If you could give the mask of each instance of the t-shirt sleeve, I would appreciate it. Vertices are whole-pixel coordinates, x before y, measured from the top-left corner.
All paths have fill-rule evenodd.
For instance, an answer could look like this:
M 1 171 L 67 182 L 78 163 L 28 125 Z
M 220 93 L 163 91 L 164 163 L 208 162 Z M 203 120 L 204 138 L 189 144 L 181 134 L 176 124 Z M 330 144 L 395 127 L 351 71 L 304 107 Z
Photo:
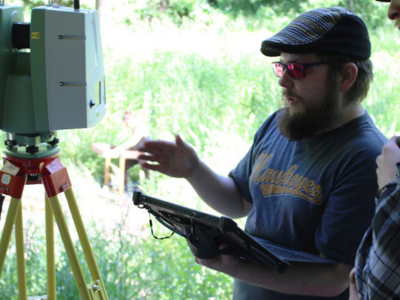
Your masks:
M 354 265 L 355 256 L 359 245 L 364 234 L 369 226 L 374 214 L 375 207 L 374 200 L 377 190 L 376 166 L 374 162 L 377 155 L 376 151 L 369 151 L 366 149 L 358 153 L 342 167 L 335 186 L 330 195 L 321 219 L 321 224 L 316 233 L 316 246 L 320 252 L 328 257 L 350 265 Z
M 254 144 L 247 153 L 234 169 L 229 173 L 229 177 L 233 178 L 233 179 L 243 198 L 247 201 L 253 204 L 253 200 L 250 192 L 249 185 L 249 180 L 251 173 L 252 167 L 251 160 Z

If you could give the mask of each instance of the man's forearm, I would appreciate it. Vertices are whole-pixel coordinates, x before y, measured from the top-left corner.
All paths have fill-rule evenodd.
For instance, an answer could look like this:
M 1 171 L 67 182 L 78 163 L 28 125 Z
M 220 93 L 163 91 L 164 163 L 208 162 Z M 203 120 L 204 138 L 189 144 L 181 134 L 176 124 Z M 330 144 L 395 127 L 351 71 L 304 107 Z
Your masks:
M 284 293 L 298 295 L 318 296 L 329 297 L 340 295 L 349 285 L 348 275 L 352 268 L 351 266 L 343 264 L 334 265 L 316 264 L 310 264 L 300 263 L 294 264 L 283 273 L 279 274 L 275 268 L 267 268 L 242 261 L 237 267 L 236 274 L 231 275 L 237 279 L 256 285 L 279 292 Z
M 200 166 L 196 170 L 189 178 L 186 178 L 198 194 L 207 204 L 220 213 L 233 218 L 238 218 L 246 216 L 253 205 L 245 201 L 237 188 L 233 179 L 229 177 L 218 175 L 202 162 L 200 162 Z

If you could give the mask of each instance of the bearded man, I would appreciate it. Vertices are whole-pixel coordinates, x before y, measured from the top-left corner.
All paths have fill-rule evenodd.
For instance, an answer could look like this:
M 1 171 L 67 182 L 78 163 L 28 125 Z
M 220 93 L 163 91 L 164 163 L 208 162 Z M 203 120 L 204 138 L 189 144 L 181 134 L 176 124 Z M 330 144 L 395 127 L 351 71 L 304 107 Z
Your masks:
M 333 259 L 337 264 L 294 263 L 281 275 L 272 267 L 257 265 L 231 255 L 219 255 L 213 259 L 195 259 L 199 264 L 226 273 L 234 278 L 233 299 L 338 299 L 348 299 L 348 275 L 353 266 L 357 247 L 374 214 L 374 196 L 377 190 L 375 160 L 386 139 L 375 126 L 371 118 L 360 103 L 366 97 L 372 77 L 372 70 L 369 35 L 365 23 L 353 12 L 340 7 L 311 10 L 301 15 L 278 33 L 262 43 L 261 52 L 267 56 L 279 56 L 279 60 L 271 64 L 282 88 L 284 107 L 269 117 L 255 134 L 254 141 L 249 151 L 228 176 L 218 175 L 199 159 L 195 151 L 178 136 L 175 142 L 159 141 L 149 141 L 140 151 L 144 152 L 138 159 L 147 160 L 143 167 L 176 177 L 185 178 L 205 202 L 222 214 L 235 218 L 247 216 L 245 232 L 256 237 L 303 250 Z

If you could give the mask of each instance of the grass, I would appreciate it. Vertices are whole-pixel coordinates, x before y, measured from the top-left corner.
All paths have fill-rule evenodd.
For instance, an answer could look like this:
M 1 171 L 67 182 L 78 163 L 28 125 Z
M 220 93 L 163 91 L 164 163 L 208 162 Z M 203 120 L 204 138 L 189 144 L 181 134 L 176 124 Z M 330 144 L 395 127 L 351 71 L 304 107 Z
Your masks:
M 206 299 L 229 299 L 232 287 L 232 279 L 222 274 L 203 268 L 196 264 L 189 250 L 185 240 L 178 236 L 174 236 L 169 239 L 158 241 L 151 236 L 148 224 L 148 213 L 135 207 L 129 199 L 119 202 L 112 200 L 106 189 L 102 189 L 73 166 L 68 166 L 69 172 L 74 183 L 74 189 L 99 270 L 103 279 L 109 299 Z M 46 252 L 43 203 L 41 199 L 42 186 L 27 186 L 23 199 L 26 268 L 28 292 L 30 296 L 46 294 Z M 78 290 L 57 228 L 55 232 L 57 293 L 57 299 L 79 299 Z M 5 267 L 0 282 L 2 299 L 18 299 L 15 241 L 13 236 L 7 254 Z M 91 281 L 85 259 L 68 209 L 62 194 L 59 201 L 63 204 L 65 216 L 87 283 Z M 163 226 L 154 221 L 154 233 L 161 238 L 170 234 Z M 4 215 L 0 223 L 3 225 Z M 194 202 L 190 206 L 196 206 Z
M 162 241 L 156 241 L 151 238 L 138 238 L 125 231 L 124 223 L 115 223 L 114 229 L 96 227 L 96 224 L 90 224 L 88 234 L 92 237 L 91 242 L 109 299 L 214 299 L 228 299 L 231 291 L 231 279 L 215 272 L 204 269 L 195 263 L 188 249 L 184 239 L 178 238 Z M 26 246 L 28 294 L 33 295 L 46 294 L 46 274 L 43 268 L 46 264 L 44 238 L 42 228 L 28 222 L 25 232 L 27 246 Z M 57 299 L 80 299 L 64 249 L 58 240 L 56 251 L 58 253 L 56 269 L 57 287 Z M 15 264 L 8 263 L 2 275 L 1 294 L 3 299 L 18 299 L 17 280 Z M 11 248 L 7 256 L 7 261 L 15 261 L 16 257 Z M 82 267 L 86 267 L 82 251 L 78 251 L 78 256 Z M 85 268 L 87 283 L 91 280 Z M 108 231 L 107 235 L 98 233 Z M 77 250 L 81 246 L 76 242 Z

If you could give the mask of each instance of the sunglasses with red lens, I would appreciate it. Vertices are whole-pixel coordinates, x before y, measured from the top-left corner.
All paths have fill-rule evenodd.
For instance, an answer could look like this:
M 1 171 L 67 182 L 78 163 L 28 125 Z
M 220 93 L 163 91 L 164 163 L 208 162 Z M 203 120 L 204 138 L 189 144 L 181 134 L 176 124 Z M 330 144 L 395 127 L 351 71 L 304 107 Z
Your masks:
M 280 78 L 282 77 L 285 70 L 287 70 L 289 76 L 294 79 L 301 79 L 306 77 L 306 69 L 313 66 L 323 65 L 332 63 L 332 61 L 321 61 L 323 62 L 309 63 L 290 63 L 286 64 L 281 62 L 272 62 L 272 67 L 275 75 Z

